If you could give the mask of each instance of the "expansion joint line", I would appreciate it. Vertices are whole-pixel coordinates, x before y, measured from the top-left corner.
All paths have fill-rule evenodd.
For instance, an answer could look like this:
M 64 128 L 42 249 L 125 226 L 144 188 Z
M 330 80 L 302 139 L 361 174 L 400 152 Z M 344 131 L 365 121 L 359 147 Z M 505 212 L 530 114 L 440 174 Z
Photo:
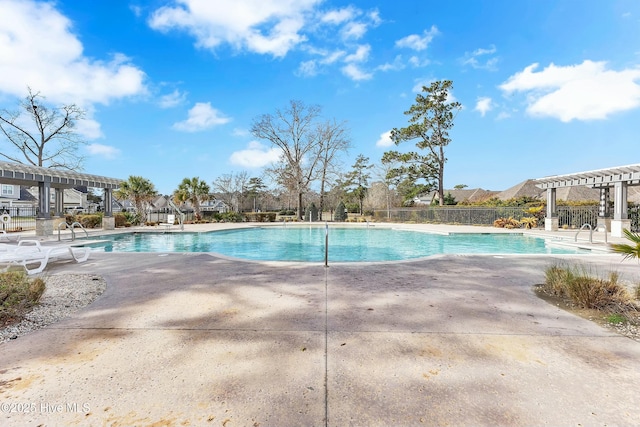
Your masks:
M 328 405 L 328 399 L 329 395 L 328 388 L 328 325 L 328 272 L 329 268 L 325 267 L 325 322 L 324 353 L 324 363 L 325 367 L 324 378 L 324 392 L 325 416 L 324 414 L 325 422 L 325 427 L 328 427 L 329 416 Z

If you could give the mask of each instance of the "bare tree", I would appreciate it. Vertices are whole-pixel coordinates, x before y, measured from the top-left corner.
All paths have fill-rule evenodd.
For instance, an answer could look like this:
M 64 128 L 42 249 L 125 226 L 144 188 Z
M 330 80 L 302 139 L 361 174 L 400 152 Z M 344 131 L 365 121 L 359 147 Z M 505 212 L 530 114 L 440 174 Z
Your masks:
M 325 195 L 327 186 L 331 178 L 337 176 L 338 158 L 339 153 L 346 153 L 350 147 L 351 143 L 345 123 L 337 123 L 335 121 L 327 121 L 318 126 L 318 130 L 320 137 L 319 153 L 320 159 L 320 169 L 318 178 L 320 181 L 320 201 L 319 199 L 320 220 L 322 220 L 322 213 L 325 207 Z
M 275 114 L 264 114 L 254 120 L 251 130 L 254 137 L 267 140 L 282 150 L 282 162 L 270 171 L 275 180 L 291 190 L 295 190 L 297 197 L 297 210 L 298 218 L 302 220 L 303 194 L 310 190 L 310 184 L 319 178 L 321 182 L 321 198 L 327 180 L 327 176 L 338 152 L 345 151 L 349 147 L 350 141 L 346 134 L 344 123 L 328 122 L 320 124 L 316 122 L 320 114 L 320 107 L 315 105 L 307 106 L 303 102 L 291 100 L 285 109 L 277 109 Z
M 277 109 L 275 114 L 264 114 L 254 119 L 251 132 L 255 138 L 267 140 L 282 150 L 285 167 L 280 171 L 284 176 L 280 179 L 294 186 L 297 194 L 297 217 L 302 221 L 303 194 L 308 190 L 310 182 L 314 179 L 314 173 L 319 162 L 318 149 L 320 137 L 315 121 L 320 113 L 320 107 L 315 105 L 307 106 L 302 102 L 292 100 L 285 109 Z
M 213 190 L 218 193 L 217 196 L 233 211 L 240 212 L 242 205 L 245 190 L 248 180 L 248 174 L 245 170 L 241 172 L 225 174 L 217 178 L 213 183 Z
M 390 218 L 390 208 L 399 204 L 396 188 L 398 184 L 397 176 L 395 172 L 398 166 L 395 162 L 389 161 L 388 163 L 382 162 L 374 166 L 374 177 L 378 179 L 383 185 L 385 190 L 384 192 L 385 204 L 387 212 L 387 218 Z
M 76 122 L 84 118 L 85 111 L 74 104 L 65 105 L 54 108 L 48 108 L 44 103 L 45 97 L 38 92 L 34 93 L 29 87 L 28 94 L 22 102 L 18 111 L 10 111 L 3 109 L 0 113 L 0 130 L 7 140 L 13 147 L 13 151 L 2 150 L 0 154 L 7 159 L 15 162 L 60 169 L 81 170 L 84 158 L 79 152 L 79 145 L 86 144 L 74 130 Z

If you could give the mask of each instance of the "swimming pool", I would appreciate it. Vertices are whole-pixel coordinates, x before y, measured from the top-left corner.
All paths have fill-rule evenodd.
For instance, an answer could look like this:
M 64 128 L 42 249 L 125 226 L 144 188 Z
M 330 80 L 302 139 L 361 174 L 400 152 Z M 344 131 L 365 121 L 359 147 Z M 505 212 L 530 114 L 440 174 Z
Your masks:
M 473 234 L 465 233 L 444 235 L 388 228 L 354 228 L 328 227 L 328 260 L 334 262 L 365 262 L 402 260 L 419 258 L 437 254 L 573 254 L 588 252 L 583 250 L 549 245 L 544 239 L 518 234 Z M 214 252 L 225 256 L 250 260 L 275 261 L 322 262 L 325 258 L 325 237 L 327 232 L 324 227 L 257 227 L 200 233 L 132 233 L 107 236 L 105 241 L 90 244 L 96 251 L 115 252 Z

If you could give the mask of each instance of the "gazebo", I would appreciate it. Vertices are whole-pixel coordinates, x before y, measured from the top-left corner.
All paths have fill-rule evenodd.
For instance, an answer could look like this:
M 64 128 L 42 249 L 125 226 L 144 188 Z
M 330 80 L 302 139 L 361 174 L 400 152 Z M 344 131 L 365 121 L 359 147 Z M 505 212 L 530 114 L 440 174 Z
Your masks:
M 36 219 L 36 235 L 41 236 L 53 234 L 55 217 L 64 217 L 64 197 L 62 189 L 83 186 L 94 188 L 102 188 L 104 192 L 104 206 L 103 229 L 115 229 L 115 220 L 112 213 L 112 192 L 120 186 L 123 180 L 65 170 L 60 170 L 9 162 L 0 162 L 0 183 L 33 186 L 38 186 L 38 213 Z M 53 188 L 55 195 L 54 211 L 53 216 L 50 208 L 51 194 Z
M 623 229 L 630 229 L 630 222 L 627 212 L 628 186 L 640 186 L 640 163 L 630 165 L 547 177 L 536 179 L 536 185 L 542 189 L 546 189 L 547 208 L 545 222 L 545 229 L 549 231 L 558 231 L 558 217 L 556 205 L 556 189 L 565 187 L 578 186 L 585 186 L 600 190 L 598 227 L 604 226 L 609 231 L 613 237 L 624 237 Z M 609 203 L 612 188 L 614 193 L 613 216 L 611 219 Z

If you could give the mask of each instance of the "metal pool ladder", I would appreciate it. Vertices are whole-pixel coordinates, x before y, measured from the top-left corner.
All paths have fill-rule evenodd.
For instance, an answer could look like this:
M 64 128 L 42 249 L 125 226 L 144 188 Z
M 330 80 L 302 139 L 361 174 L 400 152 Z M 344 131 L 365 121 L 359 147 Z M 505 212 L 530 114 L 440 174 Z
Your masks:
M 589 229 L 589 242 L 593 244 L 593 231 L 597 231 L 600 227 L 604 227 L 604 231 L 605 243 L 607 243 L 607 232 L 606 225 L 604 224 L 598 224 L 593 230 L 589 223 L 584 223 L 581 227 L 576 233 L 574 237 L 574 241 L 577 242 L 577 239 L 580 232 L 586 227 Z
M 76 240 L 75 239 L 75 233 L 74 228 L 77 226 L 85 232 L 87 238 L 89 237 L 88 233 L 84 227 L 78 222 L 74 222 L 70 225 L 65 222 L 61 222 L 58 226 L 58 241 L 62 240 L 61 239 L 61 233 L 60 235 L 61 226 L 64 226 L 63 225 L 71 230 L 72 237 L 72 241 Z

